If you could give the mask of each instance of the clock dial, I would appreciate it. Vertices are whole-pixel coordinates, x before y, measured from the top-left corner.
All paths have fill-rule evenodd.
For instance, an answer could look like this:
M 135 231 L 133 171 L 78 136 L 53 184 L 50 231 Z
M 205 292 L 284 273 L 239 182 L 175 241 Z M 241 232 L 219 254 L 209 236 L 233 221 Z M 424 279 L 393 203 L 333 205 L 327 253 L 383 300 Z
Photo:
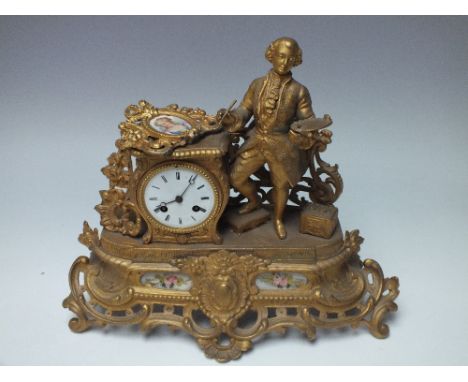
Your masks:
M 200 167 L 195 165 L 183 163 L 166 164 L 159 167 L 152 171 L 148 177 L 144 190 L 143 196 L 145 207 L 152 218 L 162 225 L 175 230 L 189 230 L 206 222 L 213 214 L 215 207 L 217 198 L 213 179 Z

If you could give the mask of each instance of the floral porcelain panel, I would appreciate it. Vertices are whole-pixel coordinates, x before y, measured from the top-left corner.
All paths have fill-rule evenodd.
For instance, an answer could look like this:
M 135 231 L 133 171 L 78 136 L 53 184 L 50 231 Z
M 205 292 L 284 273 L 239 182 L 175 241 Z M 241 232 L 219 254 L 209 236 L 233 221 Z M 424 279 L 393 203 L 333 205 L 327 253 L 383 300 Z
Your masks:
M 190 290 L 192 286 L 192 282 L 191 278 L 187 275 L 182 273 L 162 272 L 147 272 L 142 275 L 140 280 L 143 285 L 155 288 L 162 289 L 168 289 L 184 291 Z
M 289 289 L 295 289 L 303 287 L 307 284 L 307 278 L 303 275 L 299 273 L 287 272 L 266 272 L 268 273 L 263 273 L 257 276 L 256 281 L 256 286 L 260 289 L 268 290 Z

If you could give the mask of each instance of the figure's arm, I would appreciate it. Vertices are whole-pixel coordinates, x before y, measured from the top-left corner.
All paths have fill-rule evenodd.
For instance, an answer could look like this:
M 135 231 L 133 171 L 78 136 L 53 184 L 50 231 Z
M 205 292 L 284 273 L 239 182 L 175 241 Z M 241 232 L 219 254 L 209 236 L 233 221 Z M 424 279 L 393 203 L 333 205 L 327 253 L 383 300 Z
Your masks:
M 315 118 L 315 115 L 312 108 L 312 103 L 309 91 L 306 87 L 301 87 L 299 94 L 299 100 L 296 113 L 296 119 L 298 120 L 302 120 L 310 118 Z
M 223 124 L 229 132 L 237 132 L 243 129 L 246 123 L 249 121 L 253 114 L 254 104 L 254 81 L 250 85 L 239 107 L 229 113 L 224 120 Z
M 323 118 L 316 118 L 316 117 L 312 109 L 312 105 L 310 95 L 308 91 L 305 87 L 302 87 L 300 92 L 298 104 L 296 114 L 296 121 L 291 124 L 291 129 L 299 133 L 304 133 L 308 132 L 322 129 L 332 124 L 332 118 L 326 113 Z
M 316 118 L 312 108 L 310 96 L 307 89 L 303 87 L 300 97 L 296 113 L 296 121 L 291 124 L 291 128 L 289 132 L 289 136 L 292 142 L 298 146 L 303 150 L 308 150 L 318 141 L 322 142 L 326 146 L 330 141 L 331 132 L 325 133 L 323 129 L 332 124 L 332 120 L 330 116 L 326 114 L 323 118 Z

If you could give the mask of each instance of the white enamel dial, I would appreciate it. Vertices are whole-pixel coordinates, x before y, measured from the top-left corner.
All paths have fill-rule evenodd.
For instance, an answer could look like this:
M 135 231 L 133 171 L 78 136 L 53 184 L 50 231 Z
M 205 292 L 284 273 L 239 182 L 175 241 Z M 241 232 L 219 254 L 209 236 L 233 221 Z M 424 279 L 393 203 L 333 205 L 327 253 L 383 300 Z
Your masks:
M 216 195 L 214 188 L 213 182 L 200 167 L 189 164 L 177 163 L 178 164 L 163 165 L 152 172 L 150 177 L 145 187 L 143 197 L 146 208 L 150 215 L 160 224 L 173 229 L 189 229 L 204 223 L 211 215 L 215 207 Z

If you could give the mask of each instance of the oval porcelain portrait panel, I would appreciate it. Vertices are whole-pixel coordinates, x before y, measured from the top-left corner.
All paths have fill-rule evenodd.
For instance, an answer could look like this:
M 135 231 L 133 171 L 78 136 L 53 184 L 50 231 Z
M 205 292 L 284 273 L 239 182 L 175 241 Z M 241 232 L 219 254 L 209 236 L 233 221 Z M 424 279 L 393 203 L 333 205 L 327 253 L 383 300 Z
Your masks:
M 175 116 L 167 115 L 160 115 L 150 120 L 149 125 L 154 129 L 160 133 L 171 136 L 179 136 L 183 135 L 191 129 L 192 127 L 188 122 L 181 118 Z

